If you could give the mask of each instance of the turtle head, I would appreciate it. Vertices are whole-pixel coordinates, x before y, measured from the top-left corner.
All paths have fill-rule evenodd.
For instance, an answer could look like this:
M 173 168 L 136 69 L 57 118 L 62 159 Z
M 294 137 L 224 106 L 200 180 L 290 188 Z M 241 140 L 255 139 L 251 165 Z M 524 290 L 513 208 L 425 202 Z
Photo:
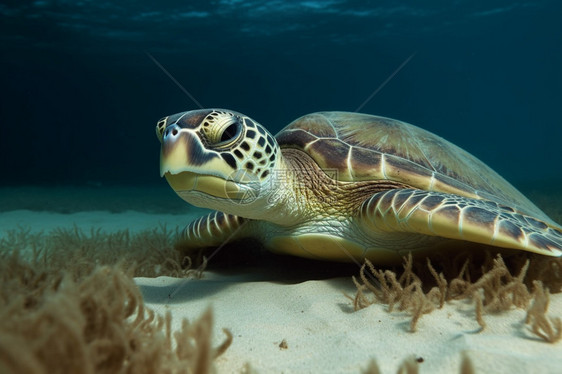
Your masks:
M 202 109 L 175 114 L 159 120 L 156 126 L 156 134 L 161 143 L 160 174 L 166 178 L 170 185 L 181 198 L 193 205 L 222 211 L 243 216 L 243 212 L 266 207 L 270 187 L 266 189 L 281 158 L 279 147 L 275 139 L 260 124 L 244 115 L 232 111 L 217 109 Z M 251 214 L 245 216 L 252 219 Z

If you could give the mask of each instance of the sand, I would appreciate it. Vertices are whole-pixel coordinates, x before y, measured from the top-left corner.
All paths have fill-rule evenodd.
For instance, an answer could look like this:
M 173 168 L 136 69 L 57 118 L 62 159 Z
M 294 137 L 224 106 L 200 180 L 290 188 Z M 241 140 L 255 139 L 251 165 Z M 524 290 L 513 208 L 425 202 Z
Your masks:
M 229 327 L 235 338 L 231 347 L 217 362 L 220 372 L 230 372 L 241 369 L 245 362 L 250 362 L 261 373 L 320 373 L 324 372 L 357 373 L 366 366 L 370 358 L 376 358 L 383 373 L 394 373 L 403 359 L 411 354 L 422 359 L 421 373 L 456 373 L 460 365 L 461 352 L 465 351 L 473 360 L 476 372 L 485 373 L 495 372 L 524 373 L 536 372 L 558 373 L 562 364 L 562 350 L 560 344 L 546 344 L 533 338 L 522 323 L 526 313 L 520 309 L 485 318 L 489 326 L 481 333 L 473 315 L 473 308 L 463 302 L 453 303 L 422 318 L 415 333 L 409 332 L 409 318 L 401 313 L 388 313 L 383 305 L 376 305 L 354 312 L 343 292 L 354 293 L 354 288 L 349 279 L 344 278 L 288 284 L 267 281 L 253 282 L 208 273 L 205 279 L 180 281 L 168 278 L 150 279 L 137 279 L 147 303 L 159 311 L 171 310 L 174 316 L 185 316 L 193 320 L 211 304 L 215 312 L 217 327 Z M 554 297 L 551 309 L 562 310 L 562 298 Z M 289 347 L 283 350 L 279 346 L 284 339 Z M 217 344 L 223 337 L 217 329 L 216 336 Z
M 225 338 L 220 328 L 228 328 L 234 336 L 233 344 L 216 362 L 219 373 L 240 372 L 247 362 L 260 373 L 357 373 L 366 368 L 371 358 L 376 360 L 383 373 L 394 373 L 404 358 L 413 355 L 418 359 L 421 373 L 457 373 L 464 351 L 471 359 L 477 373 L 560 373 L 562 366 L 562 342 L 548 344 L 534 336 L 524 324 L 525 310 L 515 309 L 496 315 L 484 315 L 488 327 L 481 332 L 474 318 L 474 308 L 470 302 L 460 301 L 448 303 L 442 308 L 422 317 L 415 333 L 409 332 L 410 317 L 401 312 L 388 313 L 385 305 L 372 305 L 354 313 L 351 302 L 344 294 L 353 295 L 356 289 L 349 276 L 338 276 L 320 280 L 310 280 L 302 271 L 297 274 L 291 269 L 280 268 L 281 264 L 260 269 L 254 266 L 206 271 L 203 279 L 178 279 L 166 277 L 136 279 L 148 306 L 161 313 L 172 312 L 174 326 L 178 327 L 184 317 L 192 321 L 199 317 L 207 308 L 212 307 L 215 317 L 214 340 L 218 346 Z M 32 230 L 48 232 L 58 227 L 100 228 L 106 232 L 127 228 L 137 232 L 161 223 L 172 229 L 189 221 L 191 217 L 183 215 L 150 214 L 131 211 L 116 213 L 93 211 L 66 214 L 20 210 L 0 213 L 0 235 L 15 227 L 28 227 Z M 550 314 L 562 316 L 562 293 L 551 296 Z

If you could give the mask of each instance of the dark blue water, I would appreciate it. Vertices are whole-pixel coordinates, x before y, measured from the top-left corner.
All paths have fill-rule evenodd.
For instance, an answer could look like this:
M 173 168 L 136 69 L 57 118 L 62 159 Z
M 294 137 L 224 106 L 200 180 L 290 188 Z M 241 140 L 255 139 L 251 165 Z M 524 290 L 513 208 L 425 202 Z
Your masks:
M 153 131 L 157 120 L 166 115 L 198 107 L 148 56 L 148 52 L 204 107 L 226 107 L 249 115 L 274 132 L 302 114 L 322 110 L 355 110 L 412 55 L 409 61 L 360 111 L 392 117 L 429 129 L 473 153 L 516 184 L 530 181 L 561 180 L 562 96 L 562 3 L 557 1 L 424 1 L 414 5 L 392 1 L 253 1 L 235 0 L 213 1 L 18 1 L 4 1 L 0 7 L 0 84 L 0 140 L 1 184 L 145 185 L 166 184 L 158 175 L 159 144 Z

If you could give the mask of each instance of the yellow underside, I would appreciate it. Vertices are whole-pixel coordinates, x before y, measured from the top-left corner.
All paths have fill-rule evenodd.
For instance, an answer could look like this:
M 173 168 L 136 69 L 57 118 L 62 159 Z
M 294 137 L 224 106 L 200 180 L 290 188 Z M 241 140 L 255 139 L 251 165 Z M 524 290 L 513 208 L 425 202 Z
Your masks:
M 393 263 L 401 260 L 401 258 L 396 252 L 381 250 L 371 250 L 365 251 L 365 247 L 358 244 L 352 241 L 338 237 L 321 234 L 304 234 L 295 236 L 272 238 L 267 244 L 268 249 L 275 253 L 286 254 L 307 258 L 341 262 L 357 262 L 362 263 L 365 258 L 378 263 Z

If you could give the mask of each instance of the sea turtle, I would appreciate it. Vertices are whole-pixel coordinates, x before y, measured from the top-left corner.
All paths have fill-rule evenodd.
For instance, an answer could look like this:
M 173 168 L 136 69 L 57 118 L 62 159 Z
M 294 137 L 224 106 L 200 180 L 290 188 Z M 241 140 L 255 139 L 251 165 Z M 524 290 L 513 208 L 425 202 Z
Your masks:
M 366 258 L 380 263 L 398 260 L 405 254 L 452 250 L 468 243 L 533 252 L 550 256 L 562 256 L 562 228 L 499 175 L 475 157 L 444 139 L 418 127 L 391 118 L 348 112 L 322 112 L 305 115 L 292 122 L 274 137 L 255 120 L 234 111 L 219 109 L 202 109 L 175 114 L 157 121 L 156 132 L 161 144 L 160 172 L 182 199 L 193 205 L 218 210 L 188 224 L 177 245 L 185 251 L 218 246 L 226 241 L 249 237 L 257 238 L 270 251 L 310 258 L 340 261 L 360 261 Z

